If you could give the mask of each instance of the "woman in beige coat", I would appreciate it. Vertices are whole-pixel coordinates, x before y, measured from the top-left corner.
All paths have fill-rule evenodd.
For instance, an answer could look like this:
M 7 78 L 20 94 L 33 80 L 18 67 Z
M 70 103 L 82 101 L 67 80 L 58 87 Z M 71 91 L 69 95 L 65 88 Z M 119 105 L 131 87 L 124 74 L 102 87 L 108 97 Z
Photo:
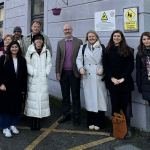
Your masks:
M 102 56 L 102 52 L 104 48 L 105 47 L 99 43 L 101 43 L 97 34 L 95 31 L 90 30 L 86 35 L 86 39 L 85 40 L 87 44 L 83 55 L 83 44 L 80 48 L 76 62 L 79 71 L 83 76 L 83 84 L 85 100 L 85 108 L 87 111 L 87 125 L 89 129 L 93 129 L 98 130 L 104 128 L 105 128 L 105 111 L 107 111 L 107 99 L 108 101 L 106 86 L 105 88 L 105 84 L 106 83 L 101 80 L 104 76 L 103 71 Z M 84 61 L 84 66 L 83 64 Z

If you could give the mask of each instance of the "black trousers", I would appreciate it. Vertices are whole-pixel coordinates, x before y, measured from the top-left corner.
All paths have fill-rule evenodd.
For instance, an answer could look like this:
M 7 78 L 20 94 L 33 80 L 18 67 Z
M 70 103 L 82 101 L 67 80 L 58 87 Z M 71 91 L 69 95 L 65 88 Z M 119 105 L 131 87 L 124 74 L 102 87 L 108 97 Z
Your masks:
M 69 117 L 70 115 L 70 89 L 71 89 L 73 105 L 74 117 L 74 119 L 79 119 L 80 115 L 80 78 L 75 77 L 74 73 L 71 69 L 71 71 L 63 70 L 61 76 L 60 82 L 61 88 L 63 99 L 62 103 L 63 111 L 63 116 L 65 117 Z
M 131 92 L 127 92 L 115 91 L 109 90 L 111 99 L 112 109 L 112 115 L 115 113 L 113 112 L 120 113 L 120 109 L 122 109 L 126 118 L 127 121 L 131 121 L 130 120 L 132 112 L 130 102 L 131 96 Z
M 94 112 L 87 111 L 87 129 L 90 125 L 94 125 L 100 127 L 100 129 L 106 128 L 105 127 L 105 111 L 98 111 L 98 113 Z

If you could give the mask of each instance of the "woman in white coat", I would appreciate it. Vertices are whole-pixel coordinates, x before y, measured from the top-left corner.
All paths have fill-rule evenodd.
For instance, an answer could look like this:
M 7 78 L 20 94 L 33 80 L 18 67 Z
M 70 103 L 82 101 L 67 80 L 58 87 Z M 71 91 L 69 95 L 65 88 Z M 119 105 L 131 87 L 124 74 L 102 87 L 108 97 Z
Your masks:
M 105 47 L 99 43 L 101 43 L 98 36 L 96 32 L 92 30 L 90 30 L 86 35 L 85 41 L 87 44 L 84 51 L 83 44 L 80 48 L 76 62 L 79 71 L 83 77 L 83 85 L 85 100 L 85 108 L 87 111 L 87 126 L 89 129 L 93 129 L 97 130 L 105 128 L 105 111 L 107 111 L 107 102 L 108 98 L 106 89 L 105 82 L 101 80 L 104 76 L 103 72 L 102 55 L 102 46 L 103 48 Z
M 29 46 L 28 50 L 26 54 L 26 58 L 28 75 L 28 81 L 27 96 L 24 113 L 26 115 L 32 117 L 31 131 L 32 130 L 40 130 L 40 118 L 50 116 L 49 98 L 48 87 L 48 76 L 51 70 L 52 65 L 51 62 L 51 56 L 49 50 L 46 49 L 46 45 L 44 43 L 44 37 L 40 34 L 33 36 L 33 44 Z

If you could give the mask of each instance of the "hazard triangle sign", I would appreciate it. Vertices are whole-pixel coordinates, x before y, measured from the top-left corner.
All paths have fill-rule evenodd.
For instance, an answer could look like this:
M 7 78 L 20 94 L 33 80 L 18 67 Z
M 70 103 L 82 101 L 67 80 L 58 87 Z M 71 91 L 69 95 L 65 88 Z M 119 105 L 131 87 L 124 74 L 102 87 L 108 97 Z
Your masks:
M 105 12 L 104 12 L 102 17 L 101 20 L 108 20 L 108 19 Z

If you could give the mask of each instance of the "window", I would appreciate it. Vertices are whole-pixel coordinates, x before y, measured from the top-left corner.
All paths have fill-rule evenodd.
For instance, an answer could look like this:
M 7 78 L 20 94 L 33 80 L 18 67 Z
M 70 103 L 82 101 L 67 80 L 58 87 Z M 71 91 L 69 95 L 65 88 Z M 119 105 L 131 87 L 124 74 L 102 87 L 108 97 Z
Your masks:
M 3 35 L 3 22 L 4 10 L 4 4 L 3 4 L 1 5 L 0 6 L 0 31 Z
M 32 0 L 31 7 L 32 11 L 31 9 L 31 22 L 35 20 L 37 20 L 41 22 L 41 29 L 43 32 L 44 20 L 44 0 Z

